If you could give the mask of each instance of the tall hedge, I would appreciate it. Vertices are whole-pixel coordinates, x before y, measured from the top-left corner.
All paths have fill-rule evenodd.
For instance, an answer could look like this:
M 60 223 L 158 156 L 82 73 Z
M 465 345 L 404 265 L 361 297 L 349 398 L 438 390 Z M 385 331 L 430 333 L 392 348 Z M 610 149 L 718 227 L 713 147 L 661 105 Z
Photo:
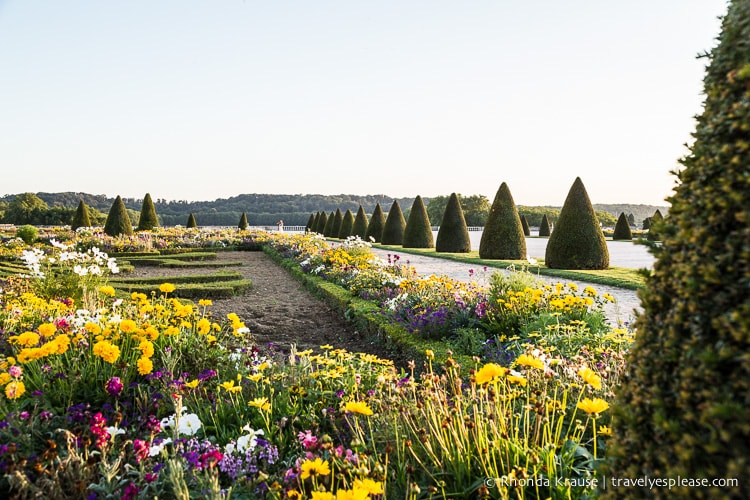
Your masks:
M 434 248 L 434 238 L 432 232 L 430 220 L 423 201 L 420 195 L 417 195 L 412 205 L 408 219 L 404 231 L 402 246 L 405 248 Z
M 241 230 L 246 230 L 248 227 L 248 221 L 246 212 L 243 212 L 240 219 L 238 223 L 238 228 Z
M 549 220 L 546 214 L 544 214 L 541 221 L 539 231 L 539 236 L 542 237 L 546 237 L 550 236 L 550 225 Z
M 581 179 L 577 176 L 570 190 L 559 215 L 555 228 L 550 237 L 546 248 L 545 263 L 549 268 L 564 269 L 583 269 L 600 270 L 609 268 L 609 254 L 606 242 L 598 220 Z
M 467 253 L 471 251 L 471 244 L 468 230 L 462 208 L 457 193 L 452 193 L 448 201 L 437 236 L 435 244 L 436 251 L 440 252 L 463 253 Z
M 323 232 L 319 229 L 320 224 L 321 212 L 319 211 L 317 212 L 316 212 L 314 221 L 312 226 L 311 229 L 312 232 L 321 233 Z
M 352 231 L 354 223 L 354 215 L 349 208 L 347 209 L 343 216 L 341 227 L 338 236 L 339 239 L 345 239 L 352 235 Z
M 738 486 L 619 489 L 607 490 L 608 498 L 750 498 L 750 265 L 750 42 L 750 0 L 730 1 L 717 45 L 711 52 L 704 83 L 705 107 L 697 120 L 694 141 L 687 156 L 679 160 L 684 168 L 674 173 L 678 181 L 669 201 L 672 205 L 660 228 L 661 246 L 651 245 L 656 260 L 641 296 L 643 311 L 636 321 L 637 335 L 627 361 L 628 368 L 617 393 L 609 473 L 621 477 L 644 477 L 707 479 L 738 478 Z
M 311 213 L 309 218 L 305 227 L 305 232 L 309 232 L 313 230 L 315 219 L 315 215 Z
M 187 220 L 186 227 L 189 228 L 197 228 L 197 222 L 195 217 L 193 213 L 191 212 Z
M 394 200 L 388 213 L 382 235 L 381 243 L 385 245 L 401 245 L 403 242 L 404 231 L 406 226 L 406 221 L 403 215 L 403 213 L 397 200 Z
M 89 213 L 88 208 L 84 201 L 80 200 L 75 213 L 72 219 L 71 224 L 71 229 L 74 231 L 81 227 L 91 227 L 92 225 Z
M 324 235 L 325 229 L 327 225 L 328 221 L 328 215 L 325 211 L 321 211 L 319 219 L 317 224 L 316 231 L 318 233 L 322 235 Z
M 338 238 L 341 228 L 343 220 L 343 215 L 340 209 L 341 208 L 337 208 L 334 216 L 331 234 L 331 237 Z
M 491 259 L 518 260 L 527 258 L 526 242 L 519 214 L 508 186 L 504 181 L 497 191 L 486 222 L 480 242 L 479 254 L 480 258 Z
M 656 241 L 660 239 L 659 231 L 659 227 L 663 220 L 663 216 L 658 208 L 654 214 L 649 220 L 649 231 L 647 235 L 647 239 L 652 241 Z
M 128 236 L 133 234 L 132 224 L 126 208 L 120 196 L 118 195 L 112 205 L 105 222 L 104 230 L 105 234 L 115 237 L 115 236 L 124 235 Z
M 334 237 L 333 230 L 334 221 L 336 213 L 332 212 L 326 216 L 326 223 L 323 229 L 323 233 L 322 234 L 326 237 Z
M 632 240 L 633 237 L 628 218 L 625 215 L 623 211 L 619 216 L 616 224 L 614 230 L 613 236 L 613 240 Z
M 362 239 L 365 239 L 366 237 L 368 225 L 368 219 L 366 214 L 362 206 L 360 205 L 356 214 L 352 230 L 352 236 L 358 236 Z
M 146 193 L 143 200 L 137 231 L 149 231 L 159 226 L 158 215 L 157 217 L 155 206 L 149 193 Z
M 526 218 L 524 215 L 521 215 L 520 218 L 522 226 L 522 228 L 524 236 L 530 236 L 530 227 Z
M 366 241 L 380 242 L 382 238 L 382 235 L 385 224 L 385 216 L 379 203 L 377 203 L 369 221 L 366 233 Z

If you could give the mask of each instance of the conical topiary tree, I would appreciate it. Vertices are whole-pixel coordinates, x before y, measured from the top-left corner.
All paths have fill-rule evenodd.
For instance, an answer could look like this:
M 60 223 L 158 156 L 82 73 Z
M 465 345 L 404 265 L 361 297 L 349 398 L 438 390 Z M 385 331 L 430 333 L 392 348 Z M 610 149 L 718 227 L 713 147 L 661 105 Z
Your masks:
M 632 240 L 632 233 L 628 219 L 623 211 L 618 218 L 617 222 L 615 226 L 613 236 L 613 240 Z
M 248 226 L 248 221 L 246 212 L 243 212 L 240 219 L 238 224 L 238 228 L 241 230 L 246 230 Z
M 187 220 L 186 227 L 190 229 L 198 227 L 196 219 L 193 213 L 191 212 Z
M 659 228 L 661 246 L 651 245 L 656 261 L 640 295 L 643 312 L 637 317 L 635 343 L 628 353 L 627 370 L 617 391 L 613 425 L 614 433 L 608 444 L 610 459 L 607 476 L 680 478 L 691 480 L 670 488 L 608 488 L 605 493 L 610 498 L 675 498 L 710 499 L 750 498 L 750 322 L 750 172 L 750 98 L 750 0 L 732 0 L 729 4 L 717 45 L 711 52 L 704 80 L 704 110 L 698 118 L 689 154 L 680 160 L 683 168 L 675 172 L 678 182 L 669 200 L 671 207 Z M 738 478 L 737 484 L 714 485 L 718 478 Z M 696 482 L 705 480 L 708 487 L 695 487 Z
M 146 194 L 143 200 L 137 231 L 149 231 L 159 226 L 158 215 L 157 217 L 155 206 L 149 193 Z
M 651 217 L 648 217 L 643 220 L 642 228 L 644 232 L 650 230 L 651 222 Z
M 312 232 L 321 233 L 318 229 L 320 223 L 321 213 L 319 210 L 318 212 L 316 212 L 314 221 L 312 227 L 311 225 L 311 230 Z
M 546 237 L 550 236 L 550 224 L 548 218 L 546 214 L 543 214 L 540 225 L 539 232 L 539 236 L 542 237 Z
M 352 231 L 355 219 L 353 213 L 348 208 L 344 214 L 340 230 L 338 236 L 341 239 L 345 239 L 352 235 Z
M 448 201 L 437 236 L 435 246 L 437 252 L 466 253 L 471 252 L 471 244 L 468 230 L 460 201 L 456 193 L 452 193 Z
M 328 222 L 328 215 L 325 211 L 321 211 L 319 220 L 318 221 L 316 229 L 316 232 L 322 235 L 324 235 L 325 228 Z
M 385 216 L 379 203 L 377 203 L 370 219 L 367 229 L 365 238 L 367 241 L 380 242 L 382 238 L 382 235 L 385 224 Z
M 527 220 L 524 215 L 521 215 L 520 218 L 522 226 L 522 228 L 524 236 L 528 236 L 527 237 L 531 235 L 530 228 L 530 227 Z
M 331 237 L 338 238 L 341 228 L 343 220 L 343 215 L 340 209 L 338 207 L 334 215 Z
M 105 234 L 115 237 L 115 236 L 124 235 L 128 236 L 133 234 L 132 224 L 126 208 L 120 196 L 118 195 L 112 205 L 105 222 L 104 230 Z
M 545 255 L 545 263 L 547 267 L 557 269 L 585 269 L 600 270 L 609 268 L 609 254 L 607 245 L 597 217 L 581 179 L 577 176 L 570 190 L 562 208 L 554 230 L 549 238 Z
M 315 214 L 311 214 L 309 218 L 305 227 L 305 231 L 306 233 L 312 231 L 314 226 L 315 218 Z
M 326 237 L 333 237 L 338 236 L 333 234 L 333 228 L 335 216 L 335 212 L 331 212 L 326 218 L 326 223 L 323 229 L 323 235 Z
M 75 213 L 72 219 L 71 224 L 71 229 L 74 231 L 81 227 L 91 227 L 92 225 L 89 213 L 88 208 L 84 201 L 80 200 Z
M 358 236 L 362 239 L 365 239 L 366 237 L 368 225 L 368 219 L 366 214 L 362 206 L 360 205 L 356 214 L 352 230 L 352 236 Z
M 480 258 L 491 259 L 518 260 L 527 258 L 526 242 L 520 218 L 515 204 L 507 184 L 503 182 L 497 191 L 486 222 L 480 242 L 479 254 Z
M 402 246 L 405 248 L 434 248 L 434 240 L 431 225 L 427 211 L 421 196 L 417 195 L 412 205 L 404 232 Z
M 663 221 L 663 217 L 659 209 L 657 209 L 654 214 L 649 220 L 649 231 L 647 235 L 647 240 L 655 241 L 659 239 L 659 226 Z
M 385 245 L 401 245 L 403 242 L 403 238 L 406 222 L 399 204 L 397 200 L 394 200 L 386 218 L 386 222 L 383 231 L 381 243 Z

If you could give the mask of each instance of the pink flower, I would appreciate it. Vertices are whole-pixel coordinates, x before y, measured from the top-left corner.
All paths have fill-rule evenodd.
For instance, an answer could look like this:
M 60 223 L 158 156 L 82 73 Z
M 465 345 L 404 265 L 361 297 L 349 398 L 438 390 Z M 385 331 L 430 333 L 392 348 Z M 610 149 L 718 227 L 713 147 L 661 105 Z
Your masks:
M 305 450 L 317 449 L 318 438 L 312 434 L 310 430 L 306 430 L 308 431 L 298 433 L 298 438 L 300 442 L 303 446 Z
M 134 452 L 136 460 L 136 463 L 140 463 L 142 460 L 146 459 L 149 455 L 149 443 L 143 440 L 135 439 L 133 443 Z

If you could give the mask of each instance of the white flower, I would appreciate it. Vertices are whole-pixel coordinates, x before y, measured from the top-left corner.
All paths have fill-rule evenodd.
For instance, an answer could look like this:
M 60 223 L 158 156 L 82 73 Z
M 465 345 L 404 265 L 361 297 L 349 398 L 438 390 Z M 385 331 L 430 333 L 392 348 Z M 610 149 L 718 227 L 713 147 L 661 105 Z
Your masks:
M 113 437 L 120 434 L 125 434 L 125 430 L 119 428 L 115 426 L 111 426 L 106 428 L 106 431 L 111 435 L 109 436 Z
M 172 442 L 172 438 L 167 438 L 162 440 L 161 439 L 160 443 L 154 445 L 149 448 L 149 456 L 153 457 L 161 453 L 161 452 L 165 447 L 168 444 Z

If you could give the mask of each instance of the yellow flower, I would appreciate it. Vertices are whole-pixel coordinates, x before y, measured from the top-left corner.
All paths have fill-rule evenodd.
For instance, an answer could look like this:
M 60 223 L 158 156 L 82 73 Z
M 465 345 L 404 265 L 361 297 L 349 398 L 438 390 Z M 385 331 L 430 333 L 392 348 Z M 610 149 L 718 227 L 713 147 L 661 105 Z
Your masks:
M 120 322 L 119 328 L 121 332 L 128 333 L 135 333 L 138 329 L 137 325 L 135 321 L 130 319 L 125 319 Z
M 425 352 L 426 357 L 429 359 L 434 359 L 434 353 L 432 350 L 428 349 Z
M 4 386 L 9 383 L 12 379 L 9 373 L 5 372 L 1 373 L 0 374 L 0 386 Z
M 151 358 L 154 354 L 154 346 L 152 342 L 144 339 L 139 344 L 138 348 L 141 352 L 143 357 Z
M 98 290 L 101 294 L 109 296 L 114 296 L 115 294 L 115 290 L 112 286 L 106 285 L 105 286 L 101 286 Z
M 597 373 L 587 367 L 583 367 L 578 371 L 578 375 L 588 384 L 597 390 L 601 389 L 601 379 Z
M 351 490 L 338 490 L 336 496 L 336 500 L 366 500 L 369 496 L 369 492 L 365 489 L 355 488 Z
M 100 325 L 97 324 L 92 322 L 87 322 L 84 327 L 87 332 L 94 336 L 98 335 L 101 333 L 101 329 Z
M 325 344 L 325 345 L 320 346 L 321 349 L 328 350 L 333 349 L 333 346 L 329 344 Z
M 34 332 L 25 332 L 17 336 L 13 336 L 9 338 L 10 343 L 14 343 L 26 347 L 30 347 L 39 344 L 39 335 Z
M 190 388 L 194 388 L 198 386 L 199 382 L 198 378 L 184 384 L 186 387 Z
M 264 397 L 259 397 L 261 398 L 256 398 L 248 403 L 249 406 L 256 407 L 263 411 L 270 411 L 271 406 L 268 400 L 268 398 Z
M 482 385 L 489 382 L 494 381 L 499 377 L 506 375 L 509 369 L 500 366 L 494 363 L 488 363 L 476 372 L 475 377 L 475 384 Z
M 524 387 L 527 385 L 527 379 L 523 377 L 514 375 L 508 375 L 507 380 L 511 383 L 516 383 Z
M 159 290 L 163 293 L 169 293 L 173 292 L 176 288 L 174 284 L 168 283 L 164 283 L 159 286 Z
M 310 477 L 324 476 L 330 474 L 330 470 L 328 462 L 324 461 L 320 458 L 316 458 L 315 460 L 307 460 L 300 465 L 301 473 L 300 477 L 304 480 Z
M 153 363 L 149 358 L 145 357 L 140 357 L 137 362 L 137 365 L 139 374 L 144 375 L 150 374 L 153 370 Z
M 369 478 L 363 479 L 355 479 L 354 484 L 354 489 L 359 489 L 366 490 L 368 494 L 376 495 L 385 493 L 384 492 L 381 482 L 375 481 Z
M 199 306 L 204 306 L 202 307 L 208 306 L 212 306 L 212 301 L 208 299 L 200 299 L 199 302 Z
M 55 325 L 51 323 L 44 323 L 39 326 L 38 329 L 39 334 L 43 337 L 49 337 L 53 335 L 56 331 L 57 329 Z
M 600 435 L 607 436 L 611 436 L 612 434 L 612 429 L 611 427 L 602 425 L 603 426 L 600 426 L 598 431 Z
M 25 384 L 21 381 L 12 381 L 6 385 L 5 390 L 6 397 L 9 399 L 17 399 L 21 397 L 25 392 Z
M 93 354 L 100 357 L 105 361 L 112 364 L 118 359 L 120 355 L 120 351 L 119 347 L 106 340 L 101 340 L 103 341 L 99 341 L 93 345 Z
M 335 497 L 334 497 L 333 493 L 329 492 L 323 492 L 313 491 L 312 494 L 312 500 L 334 500 Z
M 239 386 L 235 386 L 235 384 L 234 380 L 224 382 L 219 385 L 228 392 L 238 392 L 242 391 L 242 387 L 238 385 Z
M 169 326 L 164 332 L 164 336 L 174 336 L 179 334 L 180 332 L 179 328 L 173 326 Z
M 367 416 L 374 415 L 372 410 L 366 403 L 361 401 L 357 402 L 358 401 L 347 402 L 344 408 L 347 412 L 355 413 Z
M 210 332 L 211 324 L 210 320 L 209 320 L 205 318 L 201 318 L 197 323 L 197 330 L 198 334 L 202 335 L 206 335 Z
M 518 364 L 538 369 L 544 369 L 544 362 L 541 360 L 532 356 L 526 354 L 522 354 L 515 360 Z
M 582 410 L 588 414 L 598 414 L 609 409 L 609 405 L 604 399 L 596 398 L 593 400 L 586 398 L 577 404 L 577 408 Z

